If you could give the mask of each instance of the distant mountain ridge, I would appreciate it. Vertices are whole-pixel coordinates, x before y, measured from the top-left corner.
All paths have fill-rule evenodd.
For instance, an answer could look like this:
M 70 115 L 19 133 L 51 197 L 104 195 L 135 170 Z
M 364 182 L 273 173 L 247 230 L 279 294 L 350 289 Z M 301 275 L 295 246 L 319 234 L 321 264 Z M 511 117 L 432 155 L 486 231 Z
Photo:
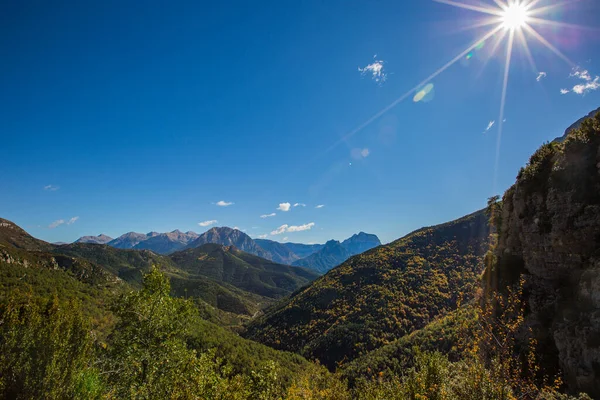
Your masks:
M 128 232 L 111 241 L 107 243 L 109 246 L 121 249 L 131 249 L 139 243 L 143 241 L 147 240 L 152 237 L 159 235 L 159 232 L 150 232 L 146 234 L 139 233 L 133 232 Z
M 135 245 L 133 249 L 138 249 L 150 250 L 160 254 L 169 254 L 183 249 L 191 242 L 195 240 L 200 236 L 196 233 L 191 231 L 185 233 L 178 230 L 167 233 L 162 233 L 149 238 Z
M 211 243 L 218 244 L 225 246 L 234 246 L 238 249 L 270 260 L 270 254 L 259 246 L 252 238 L 240 230 L 227 227 L 215 227 L 200 235 L 186 246 L 186 249 L 196 248 L 205 244 Z
M 201 234 L 190 231 L 184 233 L 178 230 L 166 233 L 150 232 L 146 234 L 134 232 L 129 232 L 114 239 L 102 234 L 97 236 L 85 236 L 79 239 L 75 243 L 105 244 L 120 249 L 149 250 L 159 254 L 168 255 L 178 251 L 196 248 L 209 243 L 219 244 L 225 246 L 234 246 L 240 250 L 266 259 L 281 264 L 304 267 L 323 273 L 340 264 L 350 257 L 368 250 L 381 244 L 377 236 L 361 232 L 341 242 L 337 241 L 331 241 L 326 244 L 316 244 L 282 243 L 265 239 L 253 239 L 248 235 L 240 230 L 227 227 L 214 227 Z
M 361 232 L 341 242 L 333 240 L 326 243 L 324 247 L 318 251 L 307 257 L 293 262 L 292 265 L 297 266 L 301 266 L 311 268 L 323 273 L 327 272 L 336 266 L 342 263 L 352 256 L 359 254 L 378 246 L 382 244 L 376 235 Z
M 106 244 L 113 240 L 111 237 L 103 234 L 99 234 L 98 236 L 84 236 L 75 241 L 74 243 L 82 243 L 101 244 Z
M 293 263 L 293 265 L 298 266 L 309 267 L 318 271 L 324 273 L 343 262 L 353 255 L 339 241 L 329 240 L 321 250 L 303 259 L 298 260 Z

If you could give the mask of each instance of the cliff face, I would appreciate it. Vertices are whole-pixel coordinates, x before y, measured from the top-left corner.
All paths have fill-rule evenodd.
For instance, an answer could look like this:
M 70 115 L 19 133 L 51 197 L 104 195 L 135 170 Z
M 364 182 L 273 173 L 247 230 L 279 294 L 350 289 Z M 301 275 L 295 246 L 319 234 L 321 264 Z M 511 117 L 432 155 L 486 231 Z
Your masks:
M 527 167 L 520 171 L 516 184 L 504 194 L 498 242 L 495 252 L 497 263 L 486 271 L 487 291 L 496 290 L 504 292 L 506 287 L 517 282 L 521 277 L 525 278 L 524 297 L 527 307 L 525 322 L 539 342 L 540 363 L 546 373 L 552 374 L 561 369 L 569 389 L 575 391 L 584 391 L 595 397 L 600 397 L 600 113 L 584 122 L 580 128 L 570 132 L 563 142 L 546 144 L 533 155 Z

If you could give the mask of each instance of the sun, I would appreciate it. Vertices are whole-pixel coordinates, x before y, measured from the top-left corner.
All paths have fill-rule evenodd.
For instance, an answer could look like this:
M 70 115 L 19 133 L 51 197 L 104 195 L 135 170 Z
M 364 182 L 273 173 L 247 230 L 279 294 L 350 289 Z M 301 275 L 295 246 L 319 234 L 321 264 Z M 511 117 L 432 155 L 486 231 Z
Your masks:
M 524 4 L 518 2 L 514 2 L 506 7 L 503 11 L 501 17 L 501 22 L 504 29 L 509 30 L 513 30 L 520 29 L 526 26 L 528 22 L 530 17 L 528 9 Z

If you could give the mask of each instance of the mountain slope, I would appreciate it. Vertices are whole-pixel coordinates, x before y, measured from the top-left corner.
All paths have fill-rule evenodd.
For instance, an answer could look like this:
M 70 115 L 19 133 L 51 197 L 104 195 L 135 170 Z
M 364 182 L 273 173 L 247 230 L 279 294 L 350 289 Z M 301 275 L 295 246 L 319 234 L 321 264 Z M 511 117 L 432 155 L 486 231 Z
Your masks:
M 376 235 L 360 232 L 345 240 L 341 244 L 349 253 L 353 255 L 358 254 L 371 249 L 382 244 L 379 239 Z
M 268 258 L 269 256 L 268 252 L 258 246 L 257 243 L 246 234 L 238 230 L 227 227 L 215 227 L 202 234 L 196 239 L 189 243 L 185 248 L 190 249 L 195 248 L 209 243 L 218 244 L 224 246 L 234 246 L 238 249 L 247 253 L 253 254 L 263 258 Z
M 106 244 L 114 239 L 104 234 L 101 234 L 97 236 L 84 236 L 75 241 L 74 243 L 82 243 L 101 244 Z
M 197 276 L 204 276 L 220 282 L 225 282 L 239 288 L 265 297 L 276 298 L 287 295 L 316 278 L 318 274 L 305 269 L 283 265 L 243 252 L 232 246 L 222 246 L 217 244 L 209 243 L 196 248 L 190 249 L 172 254 L 169 258 L 184 271 Z
M 268 259 L 275 262 L 283 264 L 291 265 L 295 261 L 301 258 L 290 249 L 287 244 L 280 243 L 275 241 L 264 239 L 254 239 L 257 245 L 268 253 Z
M 194 297 L 222 311 L 250 316 L 257 312 L 261 305 L 269 304 L 269 299 L 246 292 L 220 280 L 213 280 L 201 275 L 189 274 L 178 267 L 169 257 L 160 255 L 148 250 L 134 250 L 118 249 L 105 245 L 76 243 L 56 248 L 55 253 L 84 259 L 101 267 L 122 279 L 134 287 L 139 287 L 142 280 L 142 274 L 149 271 L 152 266 L 158 266 L 172 281 L 172 294 L 176 296 Z
M 12 222 L 8 220 L 0 218 L 0 246 L 13 247 L 26 250 L 37 251 L 48 251 L 54 248 L 55 246 L 51 244 L 33 237 L 24 230 Z
M 334 240 L 329 240 L 321 250 L 305 258 L 293 262 L 292 265 L 296 266 L 300 266 L 316 270 L 321 273 L 325 273 L 335 266 L 339 265 L 353 255 L 339 242 Z
M 284 247 L 285 246 L 296 255 L 300 258 L 304 258 L 309 256 L 317 252 L 323 248 L 325 244 L 305 244 L 293 243 L 287 242 L 289 243 L 283 243 Z
M 129 283 L 135 285 L 141 281 L 142 273 L 149 271 L 151 266 L 155 265 L 162 270 L 171 272 L 176 270 L 177 266 L 167 257 L 156 254 L 150 251 L 138 251 L 114 248 L 108 245 L 104 245 L 83 243 L 74 243 L 66 245 L 60 246 L 53 251 L 57 254 L 62 254 L 85 259 L 98 265 Z
M 527 306 L 524 321 L 525 326 L 530 327 L 540 350 L 537 355 L 542 372 L 552 377 L 560 368 L 571 392 L 583 391 L 595 398 L 600 398 L 600 169 L 600 111 L 592 118 L 586 119 L 578 128 L 569 131 L 564 141 L 545 144 L 531 158 L 527 166 L 520 171 L 516 183 L 504 194 L 499 222 L 498 244 L 494 252 L 495 260 L 485 271 L 485 296 L 490 298 L 499 294 L 508 297 L 507 287 L 524 282 L 523 300 Z M 516 345 L 522 346 L 531 340 L 521 332 Z
M 456 308 L 458 297 L 464 292 L 467 299 L 473 294 L 483 267 L 482 258 L 488 247 L 488 222 L 483 210 L 451 222 L 419 230 L 385 246 L 381 246 L 351 258 L 287 300 L 255 320 L 248 326 L 247 337 L 280 349 L 294 351 L 311 358 L 316 358 L 329 368 L 334 368 L 339 362 L 348 361 L 423 327 L 432 320 Z
M 468 339 L 473 337 L 477 316 L 476 306 L 469 304 L 429 323 L 424 327 L 400 338 L 386 345 L 357 358 L 343 367 L 341 374 L 343 378 L 348 380 L 352 386 L 358 380 L 362 378 L 372 379 L 379 377 L 381 372 L 386 376 L 399 376 L 414 366 L 415 348 L 422 352 L 431 352 L 436 351 L 448 356 L 451 361 L 457 361 L 461 358 L 463 349 L 460 344 L 468 344 Z

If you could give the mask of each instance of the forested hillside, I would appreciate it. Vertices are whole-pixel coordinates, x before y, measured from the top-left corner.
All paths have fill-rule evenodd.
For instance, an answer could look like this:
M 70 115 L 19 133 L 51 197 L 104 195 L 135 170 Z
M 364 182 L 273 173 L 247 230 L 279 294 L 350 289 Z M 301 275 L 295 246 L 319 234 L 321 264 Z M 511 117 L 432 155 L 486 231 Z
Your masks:
M 483 210 L 455 221 L 419 230 L 391 243 L 353 257 L 250 324 L 246 336 L 279 349 L 291 350 L 318 361 L 332 369 L 359 356 L 423 327 L 436 318 L 455 309 L 459 300 L 466 301 L 473 297 L 483 266 L 483 256 L 487 250 L 489 229 L 487 218 Z

